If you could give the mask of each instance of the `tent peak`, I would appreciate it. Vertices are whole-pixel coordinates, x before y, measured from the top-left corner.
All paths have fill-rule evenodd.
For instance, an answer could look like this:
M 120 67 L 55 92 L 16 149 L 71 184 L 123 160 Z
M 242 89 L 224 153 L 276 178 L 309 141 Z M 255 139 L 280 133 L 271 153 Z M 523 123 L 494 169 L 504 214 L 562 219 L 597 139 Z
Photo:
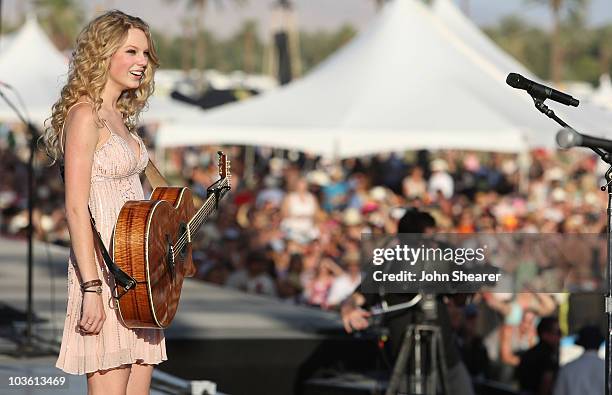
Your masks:
M 38 18 L 35 12 L 31 11 L 27 13 L 24 24 L 23 23 L 22 29 L 25 28 L 36 28 L 40 29 L 40 25 L 38 21 Z

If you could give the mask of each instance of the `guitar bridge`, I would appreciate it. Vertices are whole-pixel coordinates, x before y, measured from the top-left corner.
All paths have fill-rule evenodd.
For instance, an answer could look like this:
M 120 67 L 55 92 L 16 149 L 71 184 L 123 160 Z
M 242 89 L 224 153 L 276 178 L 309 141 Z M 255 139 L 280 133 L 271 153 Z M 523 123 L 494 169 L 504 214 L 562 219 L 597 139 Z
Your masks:
M 175 250 L 169 235 L 167 234 L 166 233 L 167 246 L 168 244 L 166 261 L 167 271 L 170 275 L 173 281 L 174 282 L 176 278 L 176 273 L 175 254 Z

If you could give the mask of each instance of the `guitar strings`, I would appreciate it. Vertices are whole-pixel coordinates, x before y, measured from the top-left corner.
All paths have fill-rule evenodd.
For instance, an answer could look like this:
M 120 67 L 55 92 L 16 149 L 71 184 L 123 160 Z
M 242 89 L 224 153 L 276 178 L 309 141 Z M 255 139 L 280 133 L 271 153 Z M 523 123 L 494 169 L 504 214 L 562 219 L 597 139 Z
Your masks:
M 205 215 L 205 209 L 209 209 L 215 199 L 214 200 L 214 195 L 211 195 L 205 202 L 196 215 L 190 220 L 188 224 L 190 224 L 196 220 L 202 220 Z M 174 245 L 175 251 L 173 254 L 173 260 L 177 255 L 183 249 L 188 239 L 189 228 L 187 228 L 183 235 L 182 234 Z M 225 178 L 223 182 L 220 183 L 223 188 L 227 182 L 227 178 Z M 199 227 L 199 225 L 195 227 Z
M 179 238 L 175 244 L 174 243 L 175 253 L 174 251 L 173 256 L 175 259 L 178 253 L 185 245 L 188 239 L 188 235 L 189 229 L 186 229 L 184 233 Z M 200 218 L 206 210 L 204 210 L 210 208 L 209 206 L 211 205 L 212 199 L 211 199 L 206 202 L 205 203 L 193 219 L 194 220 L 199 220 Z M 188 222 L 191 223 L 192 221 Z
M 205 209 L 209 209 L 215 199 L 214 200 L 214 195 L 211 195 L 205 202 L 196 215 L 193 219 L 189 221 L 189 224 L 194 223 L 192 222 L 203 220 L 208 213 L 207 213 Z M 174 258 L 184 247 L 188 239 L 188 234 L 189 230 L 188 228 L 181 237 L 180 236 L 174 246 L 176 251 L 173 255 Z M 221 183 L 223 188 L 227 182 L 227 178 Z M 200 226 L 200 224 L 197 224 L 196 228 Z

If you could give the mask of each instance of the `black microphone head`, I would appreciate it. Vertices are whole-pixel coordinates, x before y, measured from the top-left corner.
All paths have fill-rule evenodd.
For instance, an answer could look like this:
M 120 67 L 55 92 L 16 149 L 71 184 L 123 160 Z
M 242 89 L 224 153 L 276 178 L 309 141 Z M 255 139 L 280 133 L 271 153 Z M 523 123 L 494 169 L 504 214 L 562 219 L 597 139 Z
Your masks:
M 572 97 L 571 97 L 569 101 L 569 105 L 571 106 L 578 107 L 579 105 L 579 100 Z
M 521 89 L 525 89 L 524 82 L 524 77 L 519 74 L 515 73 L 509 73 L 506 80 L 506 83 L 510 86 L 514 88 Z
M 567 127 L 558 131 L 556 137 L 557 144 L 562 148 L 567 149 L 573 147 L 580 146 L 582 143 L 582 136 L 577 132 L 571 128 Z

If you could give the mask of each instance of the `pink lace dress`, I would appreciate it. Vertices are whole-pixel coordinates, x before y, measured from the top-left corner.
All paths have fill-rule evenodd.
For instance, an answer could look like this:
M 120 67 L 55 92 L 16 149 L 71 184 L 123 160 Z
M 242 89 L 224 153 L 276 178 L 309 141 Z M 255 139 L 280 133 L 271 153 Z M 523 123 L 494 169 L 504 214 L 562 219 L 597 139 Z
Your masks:
M 68 289 L 67 310 L 60 351 L 56 367 L 70 374 L 82 374 L 109 369 L 132 363 L 157 364 L 167 359 L 163 329 L 129 329 L 122 324 L 110 301 L 114 281 L 100 255 L 96 260 L 99 278 L 103 280 L 103 297 L 106 315 L 102 330 L 96 335 L 87 335 L 80 332 L 78 325 L 81 317 L 82 299 L 78 269 L 74 252 L 71 248 L 68 266 Z M 95 151 L 92 171 L 89 206 L 96 222 L 96 226 L 107 248 L 111 254 L 111 242 L 114 226 L 121 208 L 126 201 L 144 199 L 142 186 L 138 175 L 143 172 L 148 162 L 148 156 L 145 145 L 140 138 L 133 136 L 139 143 L 139 157 L 122 137 L 116 134 L 107 126 L 111 135 L 106 142 Z

